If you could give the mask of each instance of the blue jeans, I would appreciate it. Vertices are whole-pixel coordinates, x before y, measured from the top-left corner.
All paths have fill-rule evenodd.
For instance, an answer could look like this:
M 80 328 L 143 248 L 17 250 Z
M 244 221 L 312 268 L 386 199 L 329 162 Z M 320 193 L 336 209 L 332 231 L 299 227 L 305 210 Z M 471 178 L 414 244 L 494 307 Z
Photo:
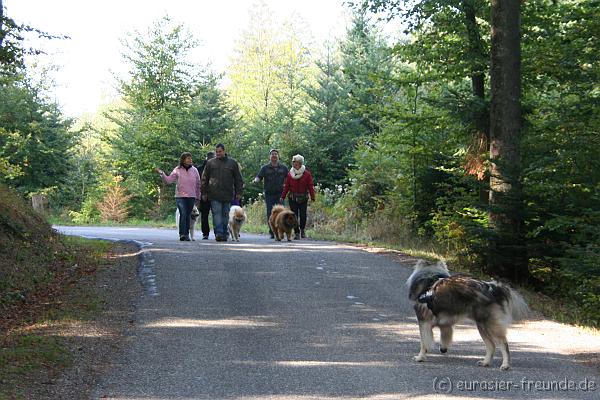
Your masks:
M 267 224 L 269 227 L 269 230 L 270 234 L 273 234 L 271 228 L 268 224 L 269 218 L 270 217 L 273 206 L 277 204 L 281 204 L 280 201 L 280 194 L 270 195 L 265 194 L 266 213 L 267 219 Z
M 190 219 L 191 215 L 195 202 L 195 198 L 191 197 L 176 197 L 176 203 L 180 214 L 179 229 L 179 235 L 188 237 L 190 233 L 189 231 L 190 227 Z
M 228 234 L 228 228 L 227 230 L 230 209 L 231 205 L 229 201 L 223 202 L 215 200 L 211 200 L 211 210 L 213 218 L 213 227 L 215 236 L 219 235 L 223 237 L 223 238 L 227 238 Z

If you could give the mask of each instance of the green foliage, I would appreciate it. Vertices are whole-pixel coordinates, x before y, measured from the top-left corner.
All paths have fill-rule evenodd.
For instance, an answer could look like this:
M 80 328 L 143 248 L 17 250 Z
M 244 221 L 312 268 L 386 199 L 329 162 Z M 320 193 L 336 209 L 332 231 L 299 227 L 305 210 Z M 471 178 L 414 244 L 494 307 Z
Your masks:
M 485 75 L 488 69 L 489 28 L 487 24 L 489 9 L 485 2 L 423 1 L 419 2 L 367 0 L 356 6 L 386 13 L 391 18 L 399 16 L 409 22 L 407 31 L 412 37 L 395 45 L 395 54 L 406 70 L 393 76 L 386 82 L 402 86 L 404 95 L 394 99 L 381 133 L 357 154 L 358 168 L 352 172 L 354 185 L 348 193 L 355 193 L 357 202 L 366 204 L 366 209 L 394 207 L 413 218 L 415 233 L 433 236 L 449 257 L 476 270 L 482 269 L 488 257 L 500 256 L 490 252 L 487 206 L 480 201 L 487 185 L 464 175 L 470 168 L 467 156 L 473 147 L 470 138 L 480 130 L 485 130 L 488 99 L 472 95 L 473 87 L 466 82 L 478 71 Z M 594 48 L 600 23 L 598 1 L 567 0 L 558 2 L 541 0 L 523 3 L 522 23 L 524 139 L 520 146 L 522 152 L 525 230 L 532 282 L 540 291 L 574 300 L 582 312 L 576 319 L 598 326 L 598 248 L 600 244 L 598 229 L 600 176 L 598 170 L 600 157 L 598 108 L 599 54 Z M 374 160 L 382 160 L 394 151 L 396 162 L 389 174 L 398 176 L 396 185 L 378 175 Z M 421 91 L 411 119 L 408 94 L 411 88 Z M 468 22 L 467 7 L 475 12 L 479 41 Z M 378 185 L 388 188 L 388 195 L 372 188 Z
M 157 167 L 169 172 L 178 162 L 180 154 L 185 151 L 195 152 L 197 148 L 223 135 L 233 126 L 232 109 L 226 102 L 222 93 L 217 87 L 218 81 L 217 76 L 188 62 L 187 55 L 196 45 L 195 41 L 182 25 L 173 23 L 166 17 L 155 23 L 146 33 L 134 32 L 124 43 L 126 51 L 123 57 L 132 65 L 128 79 L 120 80 L 120 89 L 126 104 L 117 111 L 107 113 L 107 117 L 117 125 L 115 132 L 106 132 L 103 137 L 110 146 L 110 158 L 113 172 L 124 177 L 124 184 L 129 193 L 137 194 L 132 200 L 132 214 L 136 216 L 157 216 L 166 212 L 161 206 L 173 193 L 173 187 L 161 187 L 159 178 L 153 169 Z
M 600 246 L 600 234 L 597 227 L 600 223 L 600 176 L 598 172 L 600 156 L 600 122 L 598 115 L 600 94 L 596 83 L 600 77 L 600 56 L 592 44 L 600 28 L 599 1 L 539 1 L 526 4 L 524 18 L 524 64 L 525 104 L 528 111 L 524 147 L 524 168 L 523 181 L 527 204 L 527 232 L 532 274 L 540 290 L 574 299 L 583 309 L 580 319 L 597 326 L 600 322 L 597 293 L 600 289 L 599 281 L 598 254 Z
M 259 3 L 251 13 L 250 22 L 237 46 L 228 74 L 231 83 L 228 90 L 229 99 L 239 111 L 238 115 L 240 122 L 235 130 L 226 135 L 224 141 L 228 148 L 228 153 L 241 163 L 245 182 L 252 180 L 262 165 L 269 161 L 269 149 L 275 148 L 279 149 L 281 161 L 289 167 L 291 158 L 296 153 L 305 153 L 310 141 L 305 129 L 309 111 L 309 97 L 306 89 L 313 87 L 316 77 L 316 69 L 314 65 L 312 43 L 302 22 L 294 19 L 287 19 L 277 23 L 273 18 L 271 10 L 263 3 Z M 245 191 L 245 197 L 255 198 L 259 191 L 259 187 L 247 185 Z M 307 156 L 308 167 L 312 170 L 314 159 Z
M 82 203 L 80 211 L 75 211 L 73 210 L 69 211 L 69 216 L 74 223 L 79 224 L 87 224 L 97 222 L 100 220 L 100 213 L 97 207 L 99 200 L 89 195 Z
M 5 166 L 5 173 L 0 178 L 6 182 L 10 179 L 10 184 L 15 187 L 22 193 L 26 194 L 61 185 L 64 181 L 65 173 L 70 169 L 70 160 L 65 156 L 73 146 L 73 136 L 68 130 L 72 122 L 64 119 L 56 105 L 48 101 L 39 87 L 32 86 L 31 82 L 25 77 L 21 76 L 0 78 L 0 96 L 3 100 L 0 104 L 0 158 Z
M 323 187 L 333 187 L 347 182 L 348 178 L 347 174 L 354 164 L 355 152 L 360 142 L 376 134 L 381 128 L 383 109 L 387 96 L 394 95 L 395 87 L 383 84 L 392 69 L 390 53 L 380 34 L 370 23 L 366 15 L 356 14 L 344 40 L 340 42 L 337 49 L 331 44 L 327 44 L 322 60 L 316 63 L 319 69 L 316 85 L 306 89 L 311 101 L 308 119 L 305 128 L 307 146 L 301 150 L 312 162 L 315 178 Z

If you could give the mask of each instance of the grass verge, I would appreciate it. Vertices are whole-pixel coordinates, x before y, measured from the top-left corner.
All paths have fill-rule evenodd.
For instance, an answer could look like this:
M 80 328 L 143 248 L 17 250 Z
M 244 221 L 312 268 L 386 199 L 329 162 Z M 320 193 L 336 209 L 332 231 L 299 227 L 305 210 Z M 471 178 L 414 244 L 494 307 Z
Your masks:
M 0 334 L 0 399 L 78 399 L 87 397 L 103 367 L 110 363 L 110 359 L 119 348 L 118 343 L 130 321 L 133 309 L 132 300 L 139 289 L 136 276 L 137 260 L 137 248 L 131 245 L 63 236 L 64 252 L 61 257 L 69 260 L 69 267 L 57 280 L 40 287 L 25 300 L 12 305 L 3 318 Z

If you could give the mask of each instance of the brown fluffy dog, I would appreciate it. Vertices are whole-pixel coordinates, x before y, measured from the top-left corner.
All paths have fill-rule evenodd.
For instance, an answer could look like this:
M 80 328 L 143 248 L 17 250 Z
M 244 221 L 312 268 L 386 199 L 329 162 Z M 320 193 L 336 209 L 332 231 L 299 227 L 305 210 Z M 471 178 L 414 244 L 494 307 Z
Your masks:
M 277 241 L 281 241 L 284 236 L 284 232 L 287 236 L 287 240 L 291 242 L 291 234 L 293 229 L 298 226 L 296 217 L 294 213 L 289 209 L 285 208 L 281 205 L 275 205 L 272 210 L 269 220 L 269 224 L 272 230 Z

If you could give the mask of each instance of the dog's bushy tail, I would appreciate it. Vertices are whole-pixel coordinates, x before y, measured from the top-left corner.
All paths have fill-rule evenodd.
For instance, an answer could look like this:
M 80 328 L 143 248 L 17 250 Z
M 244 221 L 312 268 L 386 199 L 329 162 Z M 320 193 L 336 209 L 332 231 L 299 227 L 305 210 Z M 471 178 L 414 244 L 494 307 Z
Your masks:
M 514 289 L 507 285 L 501 283 L 497 284 L 506 292 L 507 296 L 507 305 L 509 313 L 513 322 L 525 319 L 530 315 L 530 310 L 523 297 Z

